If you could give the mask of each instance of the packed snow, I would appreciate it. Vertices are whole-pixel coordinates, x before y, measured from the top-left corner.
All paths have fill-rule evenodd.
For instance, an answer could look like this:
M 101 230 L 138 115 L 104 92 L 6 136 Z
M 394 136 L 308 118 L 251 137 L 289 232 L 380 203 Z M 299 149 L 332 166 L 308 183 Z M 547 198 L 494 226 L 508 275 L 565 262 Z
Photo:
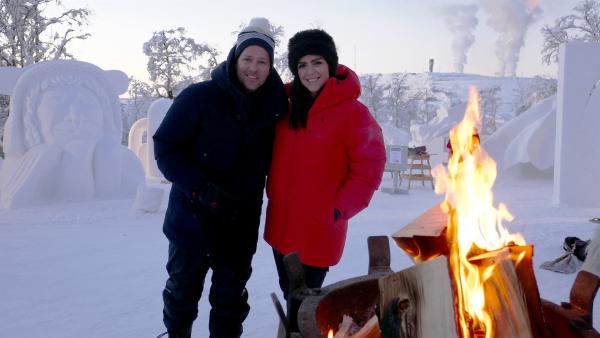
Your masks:
M 162 289 L 166 280 L 167 241 L 161 231 L 166 199 L 166 193 L 160 210 L 157 214 L 132 211 L 133 199 L 93 201 L 33 207 L 24 209 L 0 210 L 0 269 L 5 275 L 0 280 L 3 300 L 0 304 L 0 337 L 12 338 L 55 337 L 153 337 L 164 330 L 162 323 Z M 552 181 L 547 179 L 521 180 L 505 177 L 496 182 L 496 203 L 504 201 L 516 219 L 508 225 L 511 230 L 521 232 L 528 243 L 533 243 L 535 272 L 541 296 L 556 303 L 567 300 L 575 275 L 565 275 L 537 268 L 541 263 L 562 255 L 562 242 L 565 236 L 577 236 L 583 239 L 591 238 L 595 226 L 587 220 L 600 215 L 600 208 L 557 207 L 551 204 Z M 368 263 L 366 239 L 372 235 L 390 235 L 442 199 L 429 188 L 415 184 L 408 195 L 391 195 L 377 191 L 369 208 L 350 221 L 346 247 L 341 263 L 331 269 L 325 281 L 326 285 L 348 278 L 366 274 Z M 275 337 L 278 321 L 269 293 L 278 291 L 277 276 L 270 247 L 261 239 L 253 263 L 253 274 L 248 284 L 252 309 L 246 322 L 243 337 Z M 195 321 L 193 337 L 207 337 L 209 305 L 205 294 L 200 303 L 199 318 Z M 412 262 L 395 244 L 391 243 L 393 271 L 398 271 L 411 266 Z M 169 190 L 169 185 L 150 182 L 151 187 Z M 392 186 L 391 179 L 387 173 L 381 186 Z M 596 310 L 594 322 L 597 328 L 600 319 Z

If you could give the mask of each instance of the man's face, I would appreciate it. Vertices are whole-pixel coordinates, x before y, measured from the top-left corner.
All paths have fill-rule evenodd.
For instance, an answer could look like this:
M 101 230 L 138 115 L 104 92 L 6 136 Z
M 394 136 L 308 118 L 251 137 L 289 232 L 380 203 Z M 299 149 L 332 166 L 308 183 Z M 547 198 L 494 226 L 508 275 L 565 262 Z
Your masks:
M 256 91 L 266 80 L 269 74 L 270 68 L 270 64 L 269 55 L 265 49 L 256 45 L 251 45 L 244 49 L 240 55 L 236 63 L 236 69 L 238 78 L 240 82 L 248 92 Z

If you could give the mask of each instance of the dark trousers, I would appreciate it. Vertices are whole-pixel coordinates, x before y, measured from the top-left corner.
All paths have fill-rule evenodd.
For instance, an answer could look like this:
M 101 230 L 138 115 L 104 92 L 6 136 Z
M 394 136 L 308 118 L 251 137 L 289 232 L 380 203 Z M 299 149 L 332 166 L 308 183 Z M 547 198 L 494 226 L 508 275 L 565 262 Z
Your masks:
M 216 249 L 212 255 L 195 255 L 171 242 L 169 246 L 169 256 L 166 268 L 169 275 L 163 294 L 164 305 L 163 316 L 163 321 L 169 332 L 179 333 L 183 337 L 190 337 L 192 324 L 198 314 L 198 303 L 202 294 L 205 278 L 209 268 L 213 270 L 209 299 L 211 306 L 209 321 L 210 338 L 223 338 L 240 337 L 242 333 L 242 323 L 249 313 L 248 294 L 245 286 L 252 272 L 251 263 L 253 251 L 245 255 L 220 254 Z
M 302 264 L 305 275 L 306 286 L 310 288 L 318 288 L 322 287 L 324 280 L 329 269 L 328 267 L 318 267 Z M 289 290 L 289 286 L 290 282 L 285 269 L 283 261 L 284 255 L 273 248 L 274 258 L 278 274 L 280 287 L 286 300 L 288 299 Z

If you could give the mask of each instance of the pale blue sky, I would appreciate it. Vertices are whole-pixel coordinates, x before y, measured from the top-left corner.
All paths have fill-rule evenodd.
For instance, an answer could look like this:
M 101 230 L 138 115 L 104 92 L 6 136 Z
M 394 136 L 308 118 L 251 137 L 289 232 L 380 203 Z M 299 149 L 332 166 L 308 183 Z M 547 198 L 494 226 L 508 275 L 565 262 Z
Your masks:
M 94 63 L 105 69 L 120 69 L 139 78 L 147 78 L 146 64 L 148 60 L 142 51 L 142 44 L 149 39 L 154 31 L 183 26 L 196 41 L 208 43 L 222 51 L 220 60 L 224 58 L 236 39 L 231 33 L 242 23 L 257 15 L 267 17 L 273 23 L 285 27 L 284 48 L 287 43 L 287 39 L 297 31 L 318 25 L 328 31 L 336 41 L 341 62 L 355 68 L 360 73 L 421 72 L 427 70 L 429 58 L 435 58 L 435 72 L 453 72 L 453 65 L 450 49 L 451 37 L 436 9 L 444 4 L 470 4 L 478 1 L 394 0 L 375 0 L 353 1 L 331 0 L 280 0 L 276 1 L 254 0 L 237 1 L 229 0 L 196 1 L 188 0 L 147 0 L 143 1 L 123 0 L 62 0 L 66 7 L 87 7 L 93 11 L 88 30 L 92 35 L 89 39 L 75 44 L 71 50 L 78 59 Z M 540 29 L 543 24 L 551 23 L 558 17 L 569 13 L 579 0 L 541 0 L 542 16 L 528 28 L 524 46 L 521 50 L 517 76 L 546 75 L 556 77 L 557 67 L 542 65 L 540 53 L 542 43 Z M 494 75 L 498 66 L 494 51 L 497 34 L 486 25 L 488 14 L 481 8 L 478 13 L 479 24 L 474 33 L 476 40 L 468 54 L 468 62 L 463 70 L 467 73 Z

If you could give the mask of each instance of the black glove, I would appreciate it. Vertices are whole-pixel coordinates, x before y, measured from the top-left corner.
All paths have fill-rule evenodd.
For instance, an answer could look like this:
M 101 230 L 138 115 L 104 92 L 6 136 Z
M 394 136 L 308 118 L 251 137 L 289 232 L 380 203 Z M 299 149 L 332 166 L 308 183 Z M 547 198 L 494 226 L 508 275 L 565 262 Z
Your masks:
M 342 218 L 342 213 L 339 209 L 335 208 L 334 209 L 334 222 L 341 218 Z
M 231 195 L 213 183 L 206 183 L 204 186 L 192 195 L 193 201 L 198 203 L 212 213 L 222 222 L 228 224 L 233 224 L 238 222 L 239 218 L 239 201 Z

